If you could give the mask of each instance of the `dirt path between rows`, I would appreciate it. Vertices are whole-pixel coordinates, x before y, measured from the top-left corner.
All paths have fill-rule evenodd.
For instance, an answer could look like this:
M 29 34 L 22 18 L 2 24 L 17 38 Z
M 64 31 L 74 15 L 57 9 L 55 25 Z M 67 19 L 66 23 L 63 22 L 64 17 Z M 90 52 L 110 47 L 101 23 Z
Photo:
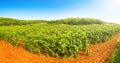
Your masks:
M 12 46 L 9 44 L 1 40 L 0 43 L 0 63 L 104 63 L 105 60 L 109 57 L 111 53 L 115 48 L 117 44 L 117 41 L 120 36 L 120 34 L 116 34 L 118 35 L 115 35 L 112 39 L 107 42 L 94 45 L 91 45 L 89 48 L 89 49 L 91 52 L 92 50 L 91 55 L 87 56 L 88 55 L 80 55 L 78 58 L 74 59 L 60 59 L 52 57 L 46 57 L 42 55 L 39 56 L 34 54 L 27 51 L 22 48 L 17 48 L 13 46 Z

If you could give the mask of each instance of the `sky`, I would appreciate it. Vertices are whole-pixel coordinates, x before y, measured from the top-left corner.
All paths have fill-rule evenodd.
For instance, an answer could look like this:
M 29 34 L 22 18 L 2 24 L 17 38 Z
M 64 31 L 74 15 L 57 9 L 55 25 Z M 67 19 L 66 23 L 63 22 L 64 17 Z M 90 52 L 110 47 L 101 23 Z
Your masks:
M 120 0 L 0 0 L 0 17 L 6 17 L 20 19 L 28 19 L 28 20 L 32 19 L 36 19 L 49 20 L 60 19 L 72 17 L 90 18 L 95 18 L 100 19 L 107 22 L 120 23 Z

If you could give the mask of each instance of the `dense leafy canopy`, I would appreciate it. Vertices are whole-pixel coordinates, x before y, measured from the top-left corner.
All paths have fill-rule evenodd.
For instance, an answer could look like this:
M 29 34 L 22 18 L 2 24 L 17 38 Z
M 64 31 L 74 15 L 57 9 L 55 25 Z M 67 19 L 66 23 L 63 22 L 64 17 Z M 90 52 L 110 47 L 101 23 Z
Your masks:
M 102 20 L 90 18 L 65 18 L 67 19 L 54 20 L 47 22 L 50 24 L 64 24 L 77 25 L 83 25 L 96 24 L 104 24 L 104 22 Z
M 31 24 L 42 23 L 55 24 L 62 24 L 75 25 L 83 25 L 96 24 L 104 24 L 104 22 L 98 19 L 86 18 L 70 18 L 55 20 L 50 20 L 52 21 L 44 20 L 21 20 L 9 18 L 0 18 L 0 26 L 5 26 L 18 25 L 24 25 Z

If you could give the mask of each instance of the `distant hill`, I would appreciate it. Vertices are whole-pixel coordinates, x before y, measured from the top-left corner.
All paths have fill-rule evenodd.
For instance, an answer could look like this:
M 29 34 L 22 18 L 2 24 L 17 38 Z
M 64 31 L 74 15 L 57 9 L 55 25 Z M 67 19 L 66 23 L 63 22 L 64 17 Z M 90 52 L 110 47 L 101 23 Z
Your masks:
M 83 25 L 96 24 L 104 24 L 106 22 L 103 22 L 103 21 L 99 19 L 87 18 L 68 18 L 64 19 L 54 20 L 48 22 L 48 24 L 64 24 L 77 25 Z
M 4 18 L 0 17 L 0 26 L 7 26 L 18 25 L 22 25 L 33 24 L 45 22 L 44 20 L 21 20 L 10 18 Z
M 10 18 L 4 18 L 0 17 L 0 26 L 6 26 L 19 25 L 23 25 L 32 24 L 41 23 L 54 24 L 62 24 L 75 25 L 84 25 L 97 24 L 103 24 L 106 23 L 102 21 L 102 20 L 90 18 L 70 18 L 55 20 L 50 20 L 52 21 L 44 20 L 21 20 Z

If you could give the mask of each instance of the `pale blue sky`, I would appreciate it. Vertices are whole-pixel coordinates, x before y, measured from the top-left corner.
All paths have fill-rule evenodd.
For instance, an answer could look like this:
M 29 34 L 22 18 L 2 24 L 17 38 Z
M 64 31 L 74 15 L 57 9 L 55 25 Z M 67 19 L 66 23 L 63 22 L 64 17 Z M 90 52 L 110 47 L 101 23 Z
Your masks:
M 120 13 L 120 0 L 1 0 L 0 5 L 0 17 L 7 17 L 21 19 L 43 19 L 48 20 L 55 19 L 59 19 L 71 17 L 83 17 L 96 18 L 101 19 L 108 22 L 120 23 L 120 17 L 119 19 Z

